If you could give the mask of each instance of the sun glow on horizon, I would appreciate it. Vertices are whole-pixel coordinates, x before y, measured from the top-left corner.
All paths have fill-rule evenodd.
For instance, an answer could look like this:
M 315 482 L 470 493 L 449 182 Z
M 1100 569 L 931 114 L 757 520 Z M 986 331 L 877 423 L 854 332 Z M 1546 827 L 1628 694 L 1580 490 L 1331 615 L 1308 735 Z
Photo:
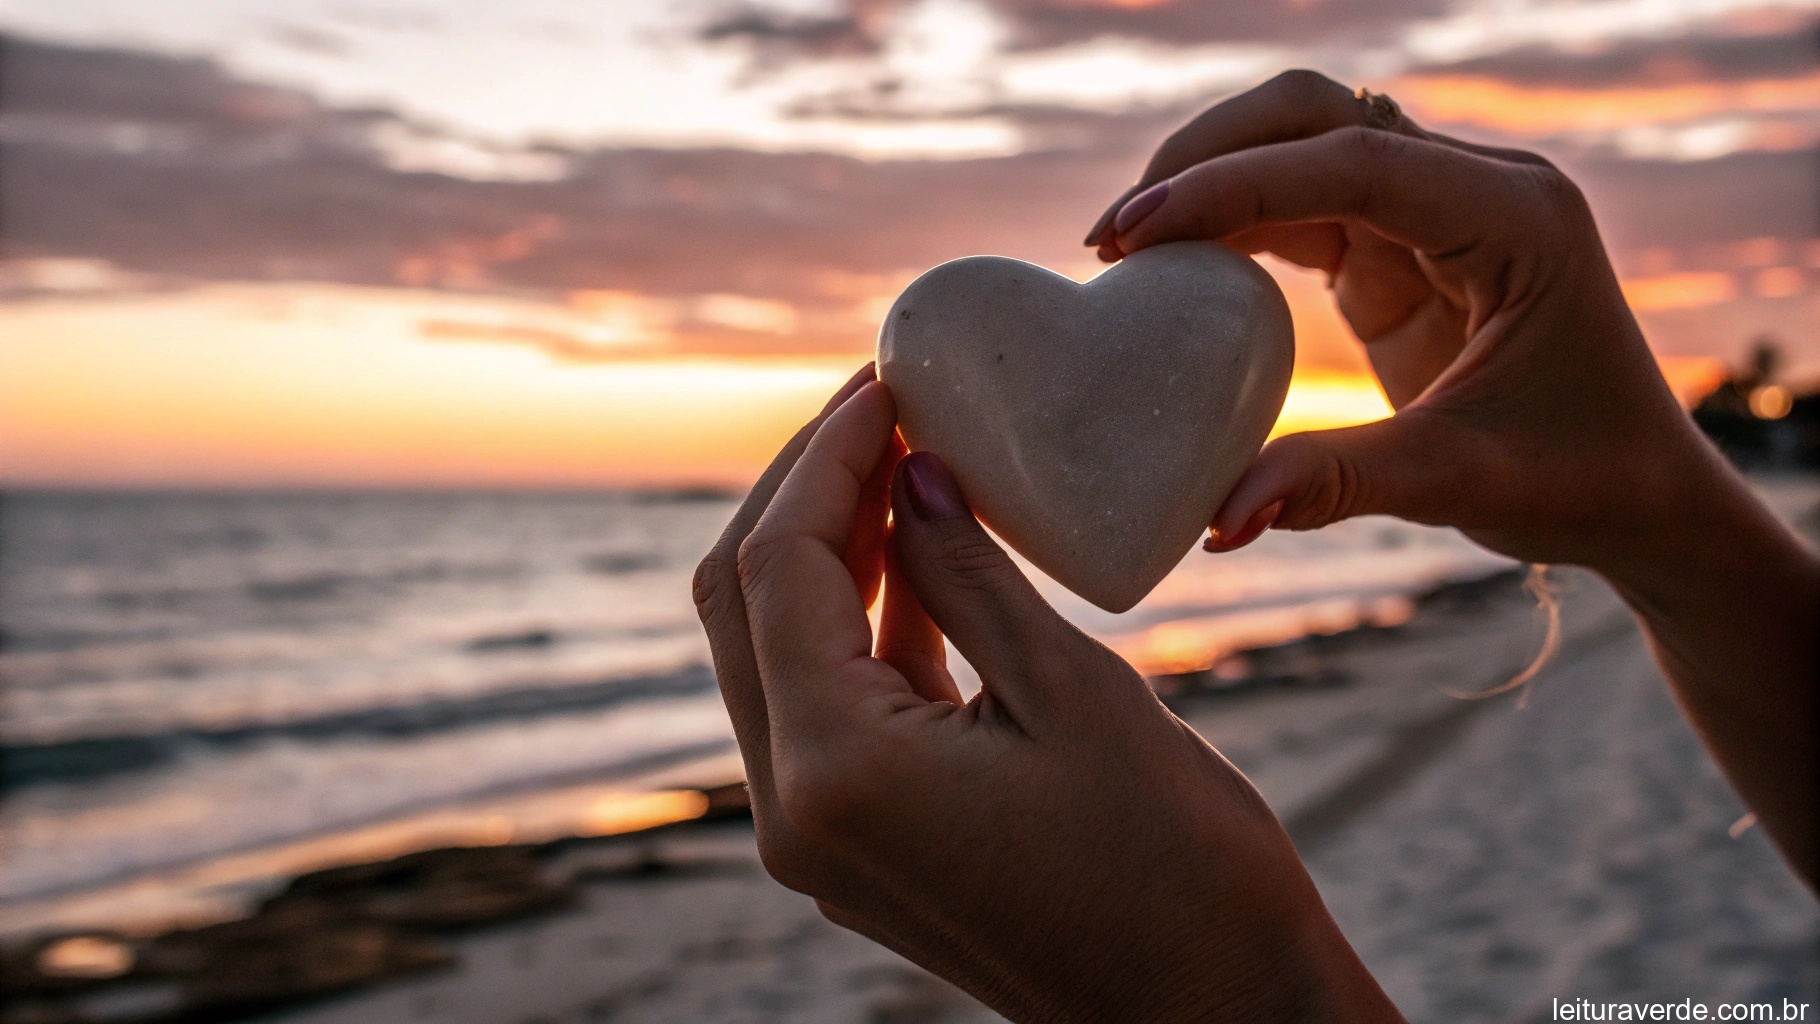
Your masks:
M 861 361 L 852 357 L 739 361 L 701 358 L 642 359 L 581 365 L 560 362 L 525 344 L 454 344 L 422 334 L 419 321 L 438 306 L 417 296 L 323 287 L 216 286 L 193 293 L 24 303 L 0 308 L 0 380 L 6 381 L 0 409 L 0 476 L 12 483 L 217 486 L 322 485 L 573 486 L 689 482 L 739 483 L 748 480 L 799 423 Z
M 36 486 L 287 486 L 576 487 L 702 484 L 742 487 L 756 477 L 783 442 L 867 356 L 865 352 L 750 356 L 678 354 L 604 338 L 579 356 L 552 349 L 541 325 L 574 312 L 560 303 L 350 286 L 244 284 L 126 295 L 49 298 L 0 305 L 0 437 L 0 482 Z M 1297 326 L 1299 363 L 1274 435 L 1370 422 L 1392 411 L 1315 275 L 1267 263 L 1286 291 Z M 1692 402 L 1723 378 L 1723 365 L 1712 359 L 1664 359 L 1664 372 L 1684 402 Z M 453 318 L 501 325 L 493 337 L 447 336 L 432 328 Z M 788 327 L 781 311 L 728 301 L 724 316 Z

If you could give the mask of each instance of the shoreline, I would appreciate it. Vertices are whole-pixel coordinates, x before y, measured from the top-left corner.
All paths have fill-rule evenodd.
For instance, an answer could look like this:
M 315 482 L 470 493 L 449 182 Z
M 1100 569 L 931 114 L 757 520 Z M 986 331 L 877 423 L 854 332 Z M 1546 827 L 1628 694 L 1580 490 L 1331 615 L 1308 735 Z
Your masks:
M 704 867 L 667 859 L 658 849 L 672 840 L 731 828 L 749 830 L 750 815 L 735 751 L 638 775 L 637 791 L 620 782 L 541 790 L 507 809 L 471 802 L 410 819 L 222 857 L 69 896 L 36 901 L 66 912 L 31 915 L 28 901 L 9 909 L 0 951 L 0 987 L 17 997 L 69 1010 L 94 1001 L 142 1001 L 147 1011 L 109 1020 L 230 1019 L 356 991 L 426 972 L 460 969 L 451 941 L 575 907 L 581 887 L 597 882 L 688 874 Z M 1212 711 L 1269 697 L 1318 698 L 1351 685 L 1338 666 L 1359 652 L 1397 641 L 1433 620 L 1475 616 L 1518 595 L 1523 569 L 1503 569 L 1474 579 L 1448 581 L 1407 598 L 1409 612 L 1385 623 L 1366 617 L 1349 628 L 1235 652 L 1204 668 L 1150 677 L 1165 701 L 1192 725 Z M 106 905 L 131 905 L 133 889 L 191 889 L 190 900 L 143 900 L 141 920 L 119 918 L 100 927 Z M 601 807 L 613 801 L 624 816 L 589 835 L 574 824 L 574 807 Z M 568 819 L 536 824 L 535 805 L 540 800 L 567 808 Z M 435 841 L 462 820 L 470 829 L 456 840 Z M 243 979 L 228 990 L 213 982 L 226 975 Z M 293 967 L 281 970 L 274 949 Z M 1486 702 L 1456 702 L 1468 710 Z
M 0 901 L 0 944 L 51 931 L 104 930 L 139 936 L 182 927 L 215 923 L 240 916 L 287 877 L 322 868 L 374 861 L 430 848 L 498 845 L 502 831 L 511 841 L 537 842 L 593 833 L 584 808 L 664 789 L 709 789 L 744 777 L 736 749 L 730 737 L 637 759 L 607 771 L 589 770 L 484 788 L 454 800 L 398 809 L 272 842 L 258 841 L 148 868 L 139 868 Z M 1456 595 L 1506 587 L 1521 568 L 1448 578 L 1411 593 L 1370 592 L 1347 596 L 1331 595 L 1293 605 L 1239 606 L 1213 631 L 1197 631 L 1190 652 L 1173 656 L 1196 666 L 1184 672 L 1146 657 L 1152 635 L 1180 624 L 1166 623 L 1109 639 L 1115 649 L 1139 666 L 1166 702 L 1203 697 L 1229 699 L 1276 686 L 1321 686 L 1321 678 L 1307 668 L 1308 655 L 1329 644 L 1369 635 L 1394 633 L 1419 611 Z M 973 671 L 961 661 L 954 666 L 965 687 Z M 109 903 L 125 911 L 108 913 Z

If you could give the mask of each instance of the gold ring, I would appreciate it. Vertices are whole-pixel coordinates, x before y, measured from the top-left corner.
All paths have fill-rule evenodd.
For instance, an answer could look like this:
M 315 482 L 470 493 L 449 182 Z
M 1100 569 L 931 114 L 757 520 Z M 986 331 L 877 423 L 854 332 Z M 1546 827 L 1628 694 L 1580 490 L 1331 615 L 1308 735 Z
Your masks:
M 1402 118 L 1400 107 L 1387 94 L 1375 93 L 1361 86 L 1355 93 L 1355 97 L 1367 105 L 1365 123 L 1368 127 L 1384 130 L 1394 130 Z

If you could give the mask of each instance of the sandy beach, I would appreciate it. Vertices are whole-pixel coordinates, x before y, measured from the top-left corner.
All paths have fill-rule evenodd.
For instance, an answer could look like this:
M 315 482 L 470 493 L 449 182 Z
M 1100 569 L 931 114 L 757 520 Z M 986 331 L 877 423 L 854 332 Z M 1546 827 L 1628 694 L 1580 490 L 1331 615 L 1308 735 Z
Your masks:
M 1524 689 L 1473 701 L 1445 691 L 1489 691 L 1517 675 L 1540 649 L 1545 619 L 1517 573 L 1442 587 L 1421 598 L 1410 621 L 1252 651 L 1220 672 L 1160 680 L 1173 708 L 1255 781 L 1287 826 L 1341 927 L 1412 1022 L 1546 1021 L 1553 999 L 1815 1000 L 1820 993 L 1820 912 L 1757 828 L 1731 833 L 1745 812 L 1679 716 L 1628 611 L 1588 572 L 1554 569 L 1548 574 L 1561 602 L 1561 647 Z M 522 884 L 528 917 L 474 928 L 427 927 L 425 945 L 389 947 L 402 976 L 266 1016 L 293 1024 L 364 1024 L 382 1021 L 855 1021 L 888 1023 L 998 1019 L 967 996 L 870 942 L 823 921 L 808 899 L 776 885 L 759 868 L 748 819 L 734 815 L 618 837 L 534 847 Z M 154 1019 L 175 995 L 169 986 L 121 984 L 58 1003 L 74 1016 L 5 1016 L 10 1020 Z M 1812 529 L 1811 487 L 1778 494 L 1786 512 Z
M 1288 826 L 1344 930 L 1412 1022 L 1545 1020 L 1551 998 L 1812 999 L 1820 985 L 1820 913 L 1756 828 L 1733 840 L 1727 830 L 1744 812 L 1679 717 L 1626 610 L 1590 575 L 1559 572 L 1566 636 L 1520 709 L 1518 694 L 1462 702 L 1436 687 L 1488 688 L 1510 678 L 1535 652 L 1542 626 L 1532 601 L 1512 584 L 1433 599 L 1404 630 L 1349 635 L 1254 657 L 1259 670 L 1316 681 L 1241 696 L 1185 698 L 1180 713 L 1252 777 Z M 771 883 L 758 867 L 748 827 L 730 824 L 689 830 L 589 856 L 667 865 L 586 884 L 582 905 L 571 911 L 459 941 L 461 967 L 284 1016 L 284 1021 L 332 1024 L 413 1019 L 451 1021 L 958 1021 L 998 1019 L 936 978 L 820 918 L 809 900 Z

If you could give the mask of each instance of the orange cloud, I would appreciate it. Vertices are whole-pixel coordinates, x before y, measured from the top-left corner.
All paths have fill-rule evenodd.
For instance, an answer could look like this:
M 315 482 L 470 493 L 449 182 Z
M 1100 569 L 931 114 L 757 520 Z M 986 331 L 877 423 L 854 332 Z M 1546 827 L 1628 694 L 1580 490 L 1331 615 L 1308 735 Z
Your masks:
M 1397 82 L 1395 96 L 1419 119 L 1438 124 L 1469 124 L 1532 138 L 1574 131 L 1604 131 L 1639 125 L 1683 122 L 1716 115 L 1805 113 L 1820 109 L 1820 73 L 1794 78 L 1591 89 L 1585 88 L 1523 86 L 1487 77 L 1452 75 L 1410 75 Z
M 1806 282 L 1800 270 L 1793 267 L 1781 266 L 1763 268 L 1754 275 L 1752 288 L 1756 295 L 1765 298 L 1787 298 L 1800 294 L 1805 290 Z
M 1650 312 L 1704 307 L 1730 301 L 1738 296 L 1738 287 L 1734 275 L 1726 272 L 1680 272 L 1622 281 L 1623 293 L 1628 304 L 1637 312 Z
M 1689 357 L 1659 356 L 1658 364 L 1671 389 L 1684 408 L 1691 408 L 1719 387 L 1730 376 L 1724 363 L 1713 357 Z

